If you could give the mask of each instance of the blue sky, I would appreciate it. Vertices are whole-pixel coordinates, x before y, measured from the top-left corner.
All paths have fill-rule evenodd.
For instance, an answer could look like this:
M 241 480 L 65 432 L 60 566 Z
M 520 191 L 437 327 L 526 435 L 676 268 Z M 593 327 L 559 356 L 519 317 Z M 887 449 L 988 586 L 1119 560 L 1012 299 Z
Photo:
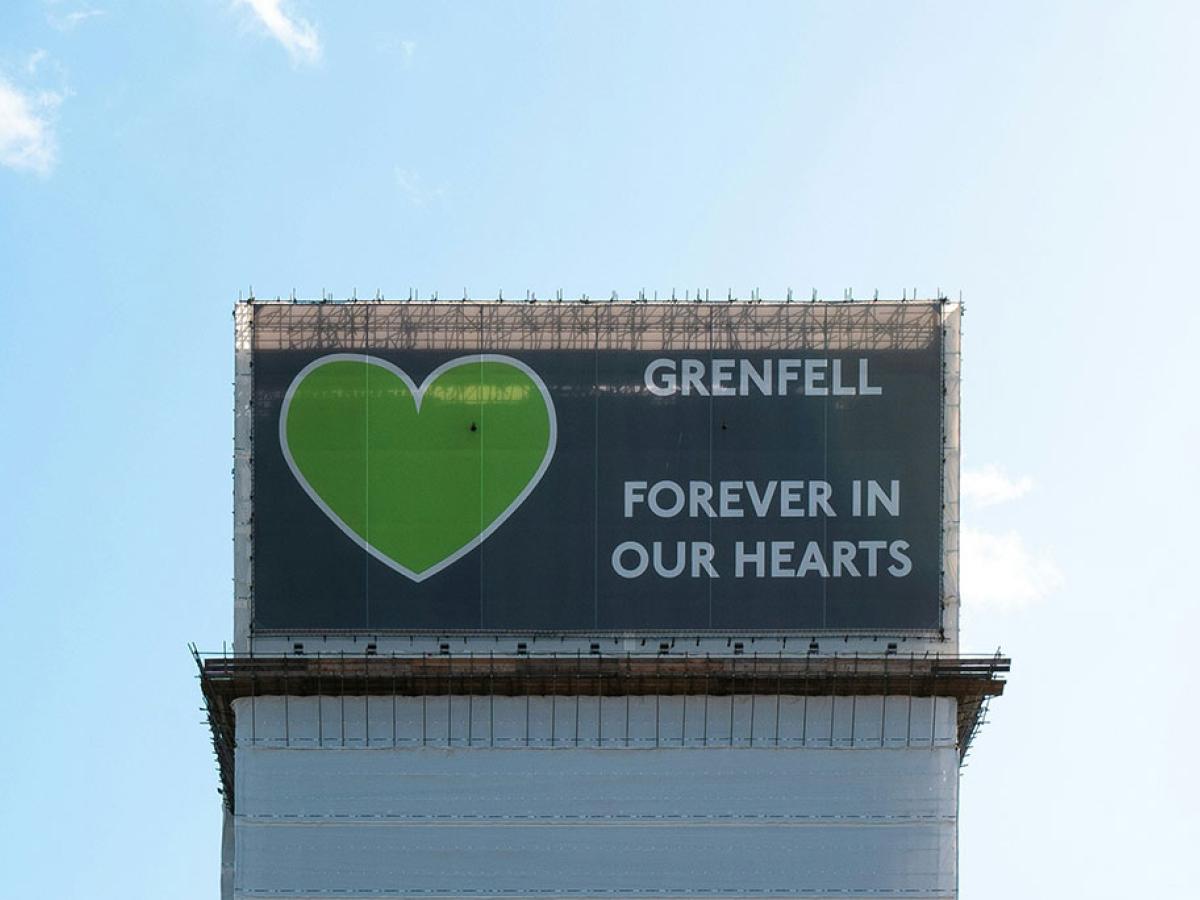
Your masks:
M 1199 737 L 1187 660 L 1200 627 L 1194 575 L 1198 405 L 1189 386 L 1200 317 L 1193 294 L 1200 205 L 1200 6 L 1190 3 L 457 2 L 453 3 L 13 0 L 0 6 L 0 382 L 6 498 L 0 531 L 6 649 L 0 660 L 0 701 L 6 719 L 0 816 L 6 891 L 14 896 L 211 898 L 216 892 L 220 805 L 186 642 L 216 648 L 231 634 L 231 304 L 252 285 L 256 295 L 440 292 L 443 297 L 688 289 L 896 296 L 940 290 L 964 298 L 964 647 L 1012 653 L 1015 673 L 970 758 L 962 783 L 961 883 L 964 898 L 1119 898 L 1192 893 L 1199 790 L 1190 755 Z

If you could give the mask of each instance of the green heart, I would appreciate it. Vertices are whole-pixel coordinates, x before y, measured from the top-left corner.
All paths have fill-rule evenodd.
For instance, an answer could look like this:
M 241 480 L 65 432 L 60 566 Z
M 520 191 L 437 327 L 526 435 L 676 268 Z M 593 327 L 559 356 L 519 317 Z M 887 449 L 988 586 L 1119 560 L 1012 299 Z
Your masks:
M 462 356 L 439 367 L 418 388 L 407 374 L 384 360 L 364 355 L 334 354 L 313 361 L 296 376 L 285 395 L 280 421 L 280 439 L 285 459 L 304 490 L 345 533 L 382 562 L 418 582 L 430 577 L 480 544 L 511 515 L 537 485 L 550 462 L 556 443 L 556 416 L 546 385 L 528 366 L 512 358 L 495 355 Z

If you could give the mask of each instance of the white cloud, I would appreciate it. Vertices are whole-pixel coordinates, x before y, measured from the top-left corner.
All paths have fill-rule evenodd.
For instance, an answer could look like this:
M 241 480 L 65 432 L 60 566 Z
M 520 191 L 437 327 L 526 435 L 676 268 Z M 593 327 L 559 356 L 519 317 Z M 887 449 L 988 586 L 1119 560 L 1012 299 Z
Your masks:
M 49 25 L 59 31 L 70 31 L 86 21 L 106 14 L 106 10 L 96 8 L 85 5 L 77 9 L 61 12 L 57 12 L 52 10 L 47 12 L 46 19 Z M 50 6 L 58 6 L 56 2 L 49 2 Z
M 996 533 L 965 527 L 960 531 L 960 562 L 962 602 L 968 607 L 987 607 L 1004 611 L 1019 610 L 1044 599 L 1064 585 L 1064 576 L 1052 559 L 1045 552 L 1028 547 L 1022 535 L 1012 531 Z
M 260 23 L 289 53 L 296 62 L 315 63 L 321 58 L 322 49 L 316 28 L 309 22 L 288 11 L 286 0 L 236 0 L 241 4 L 250 8 Z
M 990 506 L 1015 500 L 1027 494 L 1033 488 L 1033 479 L 1027 476 L 1015 478 L 1008 475 L 995 465 L 987 465 L 979 469 L 962 472 L 960 488 L 963 501 L 982 507 Z
M 28 56 L 25 65 L 25 72 L 30 75 L 35 75 L 39 66 L 47 59 L 47 52 L 43 49 L 38 49 Z
M 57 160 L 57 146 L 52 123 L 52 115 L 62 99 L 62 94 L 45 91 L 35 94 L 25 93 L 0 76 L 0 164 L 19 171 L 29 171 L 45 176 L 51 172 Z
M 398 188 L 413 206 L 422 207 L 431 201 L 440 199 L 445 191 L 441 188 L 428 188 L 419 173 L 412 170 L 396 167 L 394 171 L 394 177 Z
M 375 38 L 375 51 L 381 54 L 389 56 L 396 56 L 403 67 L 410 68 L 413 62 L 418 46 L 415 40 L 403 38 L 395 34 L 381 33 Z

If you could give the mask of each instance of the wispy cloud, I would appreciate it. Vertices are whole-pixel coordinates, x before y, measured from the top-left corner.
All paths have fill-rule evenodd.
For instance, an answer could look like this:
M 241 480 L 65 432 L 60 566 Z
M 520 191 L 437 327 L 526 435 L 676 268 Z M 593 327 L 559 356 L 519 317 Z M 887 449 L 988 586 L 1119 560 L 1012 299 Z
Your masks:
M 974 607 L 987 607 L 1007 611 L 1018 610 L 1044 599 L 1062 586 L 1064 579 L 1061 571 L 1047 552 L 1030 546 L 1023 535 L 1014 530 L 999 532 L 964 525 L 960 530 L 960 552 L 961 592 L 964 604 Z M 1012 476 L 997 465 L 991 464 L 963 472 L 960 486 L 965 508 L 981 509 L 1015 501 L 1029 494 L 1035 485 L 1031 476 Z
M 375 38 L 375 49 L 378 53 L 392 57 L 397 57 L 403 67 L 408 68 L 412 66 L 418 47 L 416 40 L 404 38 L 396 34 L 382 33 Z
M 433 201 L 441 199 L 444 194 L 444 189 L 440 187 L 432 188 L 427 186 L 420 174 L 412 170 L 396 167 L 394 171 L 395 182 L 402 195 L 415 207 L 423 207 Z
M 49 25 L 59 31 L 70 31 L 89 20 L 105 15 L 107 10 L 92 7 L 86 4 L 70 9 L 63 9 L 64 4 L 56 0 L 44 0 L 49 8 L 46 14 L 46 20 Z
M 48 57 L 47 51 L 43 49 L 38 49 L 29 55 L 26 60 L 24 68 L 26 73 L 32 76 L 36 74 L 39 67 Z
M 1064 585 L 1064 575 L 1048 554 L 1029 547 L 1023 537 L 1015 531 L 995 533 L 964 526 L 960 532 L 961 591 L 964 603 L 973 607 L 988 607 L 1006 611 L 1019 610 L 1044 599 Z
M 986 465 L 981 468 L 962 472 L 961 480 L 961 493 L 963 501 L 982 507 L 991 506 L 1015 500 L 1027 494 L 1033 487 L 1033 480 L 1030 476 L 1012 477 L 995 465 Z
M 57 143 L 53 128 L 53 115 L 62 99 L 62 94 L 48 91 L 33 93 L 24 92 L 0 75 L 0 165 L 19 171 L 28 171 L 44 176 L 49 175 L 57 161 Z
M 322 49 L 318 33 L 313 24 L 291 12 L 285 0 L 237 0 L 238 3 L 250 9 L 262 27 L 282 45 L 296 62 L 314 64 L 321 58 Z

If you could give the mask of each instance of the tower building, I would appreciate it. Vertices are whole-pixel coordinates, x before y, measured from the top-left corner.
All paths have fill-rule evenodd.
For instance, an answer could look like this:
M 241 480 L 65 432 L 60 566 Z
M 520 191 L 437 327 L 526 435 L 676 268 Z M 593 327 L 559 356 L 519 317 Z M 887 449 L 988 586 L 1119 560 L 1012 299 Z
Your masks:
M 946 301 L 692 303 L 688 302 L 248 302 L 236 306 L 234 639 L 231 652 L 197 656 L 225 804 L 222 897 L 589 896 L 755 896 L 956 898 L 958 769 L 991 698 L 1002 692 L 1008 659 L 959 654 L 958 537 L 960 305 Z

